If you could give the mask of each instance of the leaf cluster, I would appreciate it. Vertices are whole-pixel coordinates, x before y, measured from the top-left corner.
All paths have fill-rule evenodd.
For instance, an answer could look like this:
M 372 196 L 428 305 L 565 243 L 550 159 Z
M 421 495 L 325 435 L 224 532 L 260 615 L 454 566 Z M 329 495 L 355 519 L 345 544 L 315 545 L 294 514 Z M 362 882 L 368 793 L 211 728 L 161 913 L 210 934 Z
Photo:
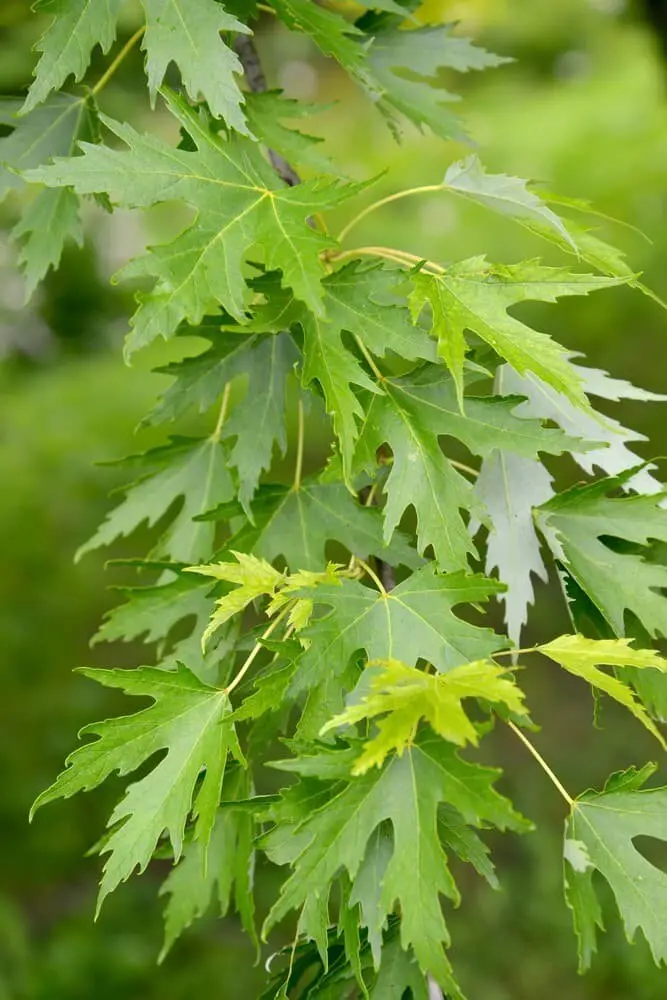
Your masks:
M 161 445 L 125 459 L 129 483 L 81 555 L 148 530 L 151 549 L 130 562 L 138 576 L 99 628 L 95 641 L 144 641 L 148 663 L 131 670 L 83 670 L 88 679 L 150 701 L 147 708 L 87 726 L 60 776 L 34 806 L 93 789 L 115 773 L 130 780 L 96 849 L 106 856 L 99 901 L 156 856 L 174 861 L 160 893 L 166 898 L 164 957 L 184 930 L 213 905 L 223 916 L 233 907 L 258 948 L 252 883 L 258 853 L 283 870 L 284 879 L 260 934 L 262 941 L 292 913 L 297 935 L 267 984 L 266 998 L 426 998 L 437 984 L 451 999 L 464 996 L 448 957 L 447 907 L 461 902 L 451 859 L 469 864 L 494 887 L 499 883 L 482 831 L 528 831 L 530 824 L 495 787 L 501 773 L 470 756 L 493 726 L 507 726 L 534 754 L 566 803 L 565 890 L 579 940 L 582 967 L 588 967 L 602 921 L 594 872 L 610 884 L 629 938 L 640 927 L 658 961 L 667 960 L 667 878 L 636 851 L 633 837 L 667 837 L 667 789 L 642 789 L 650 770 L 613 776 L 602 791 L 572 796 L 526 735 L 537 726 L 519 681 L 537 654 L 625 708 L 665 747 L 660 725 L 667 703 L 667 663 L 649 643 L 667 636 L 667 572 L 655 543 L 667 541 L 666 495 L 654 472 L 630 447 L 641 437 L 598 409 L 600 401 L 664 399 L 586 365 L 515 309 L 630 284 L 651 295 L 613 247 L 566 213 L 588 212 L 589 205 L 538 192 L 523 179 L 488 172 L 475 154 L 448 165 L 440 182 L 394 194 L 393 199 L 428 192 L 472 200 L 557 247 L 565 263 L 425 260 L 398 248 L 346 246 L 356 223 L 388 201 L 368 201 L 373 180 L 348 181 L 313 138 L 284 123 L 307 117 L 312 109 L 266 89 L 251 37 L 266 14 L 308 37 L 326 58 L 335 59 L 399 134 L 406 123 L 464 142 L 466 129 L 451 110 L 450 77 L 506 63 L 465 38 L 451 25 L 420 23 L 413 0 L 368 0 L 355 20 L 343 5 L 281 0 L 263 6 L 241 0 L 141 0 L 144 20 L 97 82 L 80 90 L 95 46 L 108 53 L 116 38 L 120 0 L 40 0 L 35 9 L 47 19 L 26 101 L 1 104 L 0 196 L 31 187 L 36 193 L 16 228 L 28 294 L 59 259 L 66 239 L 81 239 L 80 200 L 91 197 L 110 211 L 181 202 L 191 213 L 186 227 L 126 265 L 123 277 L 142 280 L 125 358 L 161 338 L 171 342 L 170 383 L 143 422 L 171 434 Z M 139 41 L 144 51 L 149 98 L 174 119 L 178 143 L 98 111 L 107 84 Z M 533 576 L 558 578 L 574 632 L 520 649 L 534 596 Z M 305 442 L 313 417 L 327 426 L 332 452 L 317 468 L 304 469 Z M 484 617 L 491 598 L 504 603 L 504 631 L 497 632 Z M 326 222 L 329 210 L 350 213 L 337 239 Z M 163 86 L 171 62 L 181 75 L 179 91 Z M 199 435 L 184 435 L 195 413 Z

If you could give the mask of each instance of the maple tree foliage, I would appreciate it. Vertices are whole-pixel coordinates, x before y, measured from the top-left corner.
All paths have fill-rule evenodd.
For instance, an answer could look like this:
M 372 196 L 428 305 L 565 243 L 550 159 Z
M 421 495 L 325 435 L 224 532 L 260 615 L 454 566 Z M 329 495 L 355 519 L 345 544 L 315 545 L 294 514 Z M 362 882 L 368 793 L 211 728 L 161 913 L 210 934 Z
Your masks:
M 127 459 L 128 485 L 80 556 L 148 527 L 151 550 L 131 562 L 140 577 L 102 624 L 94 641 L 144 640 L 151 663 L 132 670 L 84 670 L 86 678 L 151 702 L 128 714 L 85 726 L 82 744 L 33 807 L 94 788 L 115 772 L 129 780 L 97 848 L 105 858 L 99 901 L 157 856 L 174 861 L 165 883 L 165 955 L 190 924 L 213 906 L 224 916 L 232 907 L 258 949 L 291 913 L 296 937 L 268 974 L 265 998 L 426 998 L 437 985 L 448 998 L 464 996 L 448 956 L 447 906 L 461 902 L 450 861 L 458 857 L 496 887 L 499 880 L 480 832 L 489 827 L 521 834 L 532 826 L 495 787 L 501 773 L 468 756 L 493 725 L 507 726 L 536 758 L 567 804 L 563 885 L 578 937 L 581 969 L 589 966 L 603 922 L 596 884 L 608 881 L 629 940 L 641 929 L 657 962 L 667 962 L 667 876 L 636 851 L 634 837 L 667 838 L 667 788 L 645 787 L 653 765 L 611 776 L 603 789 L 574 795 L 563 787 L 528 735 L 535 726 L 518 671 L 533 653 L 626 708 L 666 748 L 660 725 L 667 710 L 667 662 L 649 643 L 667 635 L 667 571 L 653 542 L 667 540 L 667 496 L 654 471 L 629 446 L 641 437 L 597 409 L 596 400 L 664 400 L 592 367 L 514 314 L 514 306 L 630 285 L 652 296 L 616 249 L 566 213 L 587 212 L 588 204 L 540 192 L 523 179 L 489 172 L 477 154 L 443 165 L 443 180 L 373 202 L 372 179 L 347 180 L 313 137 L 289 125 L 317 110 L 267 89 L 252 38 L 260 17 L 271 14 L 341 65 L 398 137 L 405 122 L 464 143 L 468 134 L 441 82 L 505 63 L 447 25 L 419 25 L 413 0 L 367 0 L 355 21 L 346 6 L 296 0 L 141 0 L 145 23 L 114 53 L 120 0 L 37 0 L 45 25 L 26 102 L 0 103 L 0 197 L 30 184 L 35 193 L 15 231 L 28 295 L 59 260 L 66 240 L 81 240 L 80 199 L 92 196 L 108 210 L 181 202 L 192 211 L 188 226 L 126 265 L 124 277 L 143 279 L 126 345 L 127 359 L 157 338 L 197 338 L 200 350 L 162 368 L 172 380 L 143 422 L 172 432 L 165 444 Z M 431 261 L 393 247 L 354 247 L 355 224 L 388 202 L 425 191 L 469 199 L 557 247 L 565 262 Z M 149 100 L 175 119 L 177 143 L 101 113 L 106 83 L 137 44 L 144 50 Z M 519 644 L 534 601 L 533 578 L 558 574 L 573 630 L 523 651 Z M 256 854 L 276 865 L 285 876 L 259 936 L 252 899 Z M 304 443 L 311 411 L 329 424 L 333 450 L 319 470 L 303 474 Z M 295 402 L 298 424 L 290 483 L 275 474 L 287 451 L 286 411 Z M 549 457 L 570 455 L 578 474 L 557 493 Z M 197 438 L 178 433 L 192 410 L 210 420 L 210 431 Z M 91 56 L 97 46 L 111 59 L 102 78 L 85 85 Z M 504 633 L 483 621 L 490 600 L 504 604 Z M 349 220 L 338 236 L 328 230 L 327 212 L 334 208 Z M 178 89 L 163 86 L 171 62 L 181 75 Z

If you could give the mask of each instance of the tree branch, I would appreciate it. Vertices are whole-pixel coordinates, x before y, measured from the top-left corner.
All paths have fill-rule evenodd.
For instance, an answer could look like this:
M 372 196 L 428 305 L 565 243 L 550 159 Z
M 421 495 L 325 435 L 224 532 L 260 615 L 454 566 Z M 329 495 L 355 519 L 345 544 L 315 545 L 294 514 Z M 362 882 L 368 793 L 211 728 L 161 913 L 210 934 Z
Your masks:
M 263 93 L 267 91 L 266 78 L 255 46 L 251 37 L 246 35 L 237 35 L 234 42 L 234 48 L 242 64 L 247 84 L 253 93 Z M 276 151 L 268 148 L 268 153 L 272 166 L 284 182 L 290 186 L 294 186 L 300 183 L 300 177 L 291 165 Z

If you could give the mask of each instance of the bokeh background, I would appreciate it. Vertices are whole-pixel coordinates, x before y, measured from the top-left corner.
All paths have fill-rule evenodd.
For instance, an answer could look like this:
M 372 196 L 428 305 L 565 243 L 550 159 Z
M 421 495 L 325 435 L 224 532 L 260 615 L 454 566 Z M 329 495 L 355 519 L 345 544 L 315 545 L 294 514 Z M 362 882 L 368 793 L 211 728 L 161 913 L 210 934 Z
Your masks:
M 124 369 L 119 348 L 131 308 L 127 293 L 108 279 L 126 258 L 165 231 L 170 210 L 139 217 L 89 208 L 86 246 L 71 249 L 27 307 L 9 233 L 21 207 L 11 200 L 0 213 L 0 1000 L 177 1000 L 194 995 L 216 998 L 252 998 L 263 975 L 233 920 L 204 920 L 183 938 L 160 969 L 155 964 L 161 941 L 160 903 L 155 894 L 164 871 L 152 871 L 120 888 L 93 925 L 98 861 L 82 857 L 99 835 L 119 786 L 48 808 L 28 827 L 29 803 L 54 776 L 82 724 L 118 710 L 119 699 L 71 673 L 75 665 L 136 665 L 146 653 L 129 647 L 88 648 L 88 640 L 114 596 L 106 588 L 122 579 L 117 568 L 104 573 L 103 556 L 93 555 L 74 567 L 71 555 L 101 519 L 118 473 L 93 464 L 137 448 L 133 430 L 164 380 L 148 371 L 158 352 Z M 427 19 L 457 20 L 485 46 L 517 60 L 512 66 L 451 81 L 464 98 L 461 109 L 490 169 L 535 178 L 564 195 L 590 198 L 600 210 L 640 228 L 649 239 L 604 223 L 604 235 L 620 245 L 654 291 L 667 298 L 667 3 L 646 0 L 428 0 L 421 11 Z M 589 976 L 577 977 L 574 938 L 561 889 L 562 803 L 522 749 L 496 735 L 484 755 L 501 757 L 507 772 L 504 788 L 539 825 L 539 833 L 494 844 L 504 889 L 496 893 L 463 871 L 464 903 L 449 917 L 454 943 L 452 957 L 472 1000 L 657 1000 L 667 995 L 667 972 L 654 970 L 645 942 L 626 948 L 611 901 L 606 896 L 608 930 Z M 375 196 L 409 185 L 436 182 L 464 149 L 409 131 L 398 147 L 372 107 L 301 38 L 261 21 L 259 43 L 270 83 L 297 97 L 332 106 L 307 122 L 351 176 L 364 177 L 386 170 Z M 667 314 L 638 292 L 621 289 L 532 311 L 544 329 L 600 366 L 658 392 L 667 389 Z M 605 706 L 599 731 L 591 727 L 593 707 L 585 688 L 537 665 L 525 677 L 534 715 L 545 723 L 538 744 L 572 790 L 600 783 L 613 768 L 649 759 L 655 752 L 640 728 Z M 370 218 L 357 232 L 360 243 L 399 243 L 408 250 L 446 260 L 482 251 L 501 262 L 545 252 L 528 234 L 469 205 L 440 197 L 403 201 Z M 29 82 L 40 19 L 30 14 L 28 0 L 3 0 L 0 4 L 0 93 L 19 94 Z M 153 129 L 169 128 L 146 104 L 140 57 L 135 52 L 103 96 L 105 111 Z M 615 414 L 653 439 L 642 451 L 645 456 L 667 453 L 664 408 L 628 403 Z M 549 587 L 542 587 L 532 629 L 536 636 L 548 637 L 568 627 Z M 271 872 L 259 871 L 259 910 L 266 908 L 274 888 Z M 128 38 L 138 23 L 132 2 L 127 4 L 121 34 Z M 307 444 L 315 462 L 327 442 L 316 434 Z M 141 540 L 133 539 L 120 554 L 141 552 Z M 105 64 L 97 53 L 92 77 Z

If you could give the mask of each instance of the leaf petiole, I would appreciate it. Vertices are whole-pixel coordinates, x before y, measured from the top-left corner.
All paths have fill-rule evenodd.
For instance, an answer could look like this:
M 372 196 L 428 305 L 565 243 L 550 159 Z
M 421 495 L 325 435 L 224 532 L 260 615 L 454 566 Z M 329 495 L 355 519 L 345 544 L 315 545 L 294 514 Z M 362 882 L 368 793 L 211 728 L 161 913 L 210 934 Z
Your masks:
M 95 85 L 91 89 L 91 93 L 94 97 L 104 88 L 116 72 L 122 63 L 146 31 L 146 25 L 142 25 L 130 38 L 112 61 L 106 70 Z
M 243 678 L 259 653 L 264 648 L 261 641 L 256 643 L 234 678 L 224 690 L 225 694 L 229 695 L 236 688 Z M 293 605 L 293 601 L 289 601 L 282 610 L 263 633 L 261 637 L 262 640 L 269 638 L 290 611 Z
M 570 808 L 574 808 L 575 802 L 553 771 L 536 748 L 525 735 L 520 728 L 515 725 L 512 721 L 507 721 L 507 725 L 524 744 L 568 804 Z

